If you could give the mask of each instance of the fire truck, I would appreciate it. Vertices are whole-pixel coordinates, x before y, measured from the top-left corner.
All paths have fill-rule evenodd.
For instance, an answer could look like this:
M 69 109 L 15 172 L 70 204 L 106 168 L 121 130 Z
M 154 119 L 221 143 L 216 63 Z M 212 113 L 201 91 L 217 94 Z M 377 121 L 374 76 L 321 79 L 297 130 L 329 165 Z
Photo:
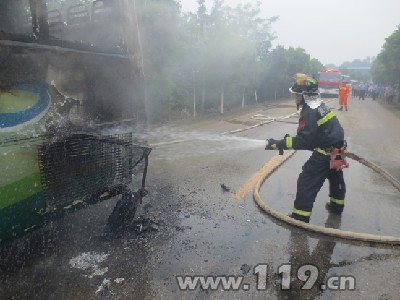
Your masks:
M 320 93 L 322 97 L 338 97 L 339 91 L 339 87 L 342 81 L 342 75 L 340 71 L 338 70 L 328 69 L 326 70 L 321 70 L 318 74 L 318 82 Z

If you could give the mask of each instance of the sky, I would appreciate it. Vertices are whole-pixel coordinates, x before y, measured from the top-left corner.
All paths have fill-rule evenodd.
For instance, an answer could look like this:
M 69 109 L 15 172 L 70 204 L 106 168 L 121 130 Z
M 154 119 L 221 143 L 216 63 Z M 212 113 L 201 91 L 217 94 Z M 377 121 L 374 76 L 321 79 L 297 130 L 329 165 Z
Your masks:
M 376 57 L 381 51 L 386 38 L 392 34 L 400 24 L 400 0 L 267 0 L 263 0 L 261 6 L 262 11 L 261 16 L 267 18 L 274 16 L 279 16 L 279 20 L 272 24 L 272 31 L 277 37 L 272 46 L 283 45 L 286 49 L 290 46 L 303 48 L 311 57 L 317 59 L 324 64 L 334 64 L 338 66 L 344 62 L 359 59 L 363 60 L 368 57 Z M 197 8 L 197 0 L 180 0 L 183 12 L 195 12 Z M 225 0 L 225 4 L 233 7 L 239 4 L 256 3 L 256 0 Z M 206 0 L 208 11 L 212 5 L 213 0 Z

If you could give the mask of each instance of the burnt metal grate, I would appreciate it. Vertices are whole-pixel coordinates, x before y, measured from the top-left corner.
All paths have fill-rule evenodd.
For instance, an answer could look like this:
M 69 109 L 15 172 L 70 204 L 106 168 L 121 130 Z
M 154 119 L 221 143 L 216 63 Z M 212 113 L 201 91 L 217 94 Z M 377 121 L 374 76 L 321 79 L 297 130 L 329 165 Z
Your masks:
M 55 207 L 67 204 L 77 200 L 83 200 L 87 198 L 100 193 L 115 186 L 128 184 L 132 182 L 132 176 L 133 168 L 140 162 L 144 152 L 147 148 L 133 145 L 132 133 L 118 134 L 97 136 L 89 134 L 76 134 L 48 143 L 40 145 L 38 150 L 42 185 L 46 195 L 49 207 Z

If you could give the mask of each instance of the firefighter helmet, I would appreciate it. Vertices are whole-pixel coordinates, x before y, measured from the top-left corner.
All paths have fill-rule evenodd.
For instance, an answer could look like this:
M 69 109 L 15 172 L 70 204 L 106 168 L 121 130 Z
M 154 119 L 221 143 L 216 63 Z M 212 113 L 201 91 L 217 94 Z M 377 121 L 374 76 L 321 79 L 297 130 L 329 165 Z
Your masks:
M 300 86 L 305 85 L 306 82 L 308 78 L 306 74 L 300 73 L 296 73 L 293 78 L 295 79 L 295 83 Z
M 293 78 L 295 82 L 289 89 L 290 92 L 296 94 L 302 94 L 304 87 L 305 83 L 307 80 L 307 75 L 302 73 L 296 73 L 293 77 Z
M 318 81 L 301 73 L 298 73 L 294 75 L 295 83 L 289 89 L 290 92 L 296 94 L 316 95 L 319 94 L 318 85 Z
M 307 78 L 307 80 L 305 84 L 305 86 L 303 90 L 303 94 L 312 95 L 318 95 L 319 93 L 318 84 L 317 80 L 316 80 L 312 78 Z

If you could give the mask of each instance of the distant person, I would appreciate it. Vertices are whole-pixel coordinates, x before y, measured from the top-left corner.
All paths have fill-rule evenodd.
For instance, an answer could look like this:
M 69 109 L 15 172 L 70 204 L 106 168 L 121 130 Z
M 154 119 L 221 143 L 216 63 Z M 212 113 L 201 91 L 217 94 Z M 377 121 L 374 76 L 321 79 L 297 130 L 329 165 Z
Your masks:
M 359 100 L 365 100 L 365 98 L 368 87 L 367 83 L 362 82 L 359 87 Z
M 343 106 L 347 112 L 348 110 L 348 97 L 350 93 L 350 89 L 348 85 L 346 80 L 343 80 L 341 85 L 339 88 L 339 104 L 340 106 L 339 111 L 343 111 Z
M 288 90 L 296 95 L 296 103 L 302 105 L 299 119 L 299 123 L 296 136 L 292 137 L 287 134 L 282 140 L 268 139 L 267 142 L 266 150 L 278 149 L 282 155 L 283 149 L 309 150 L 313 151 L 312 155 L 304 165 L 297 181 L 297 191 L 293 209 L 290 217 L 308 223 L 312 213 L 313 205 L 317 195 L 327 178 L 329 181 L 329 194 L 330 200 L 326 206 L 329 212 L 341 214 L 344 208 L 344 202 L 346 191 L 346 186 L 343 175 L 342 169 L 348 166 L 343 156 L 345 150 L 344 131 L 336 116 L 322 100 L 320 96 L 317 81 L 311 78 L 304 80 L 296 80 L 300 77 L 296 73 L 295 77 L 296 83 Z
M 377 86 L 373 84 L 371 84 L 371 86 L 369 88 L 369 93 L 373 101 L 376 100 L 378 94 L 377 90 Z
M 358 81 L 354 87 L 354 96 L 355 98 L 359 97 L 360 84 Z
M 394 89 L 392 87 L 388 86 L 385 91 L 386 99 L 386 103 L 393 103 L 393 101 L 395 94 Z
M 380 99 L 384 99 L 385 91 L 385 87 L 382 85 L 378 85 L 378 98 Z

